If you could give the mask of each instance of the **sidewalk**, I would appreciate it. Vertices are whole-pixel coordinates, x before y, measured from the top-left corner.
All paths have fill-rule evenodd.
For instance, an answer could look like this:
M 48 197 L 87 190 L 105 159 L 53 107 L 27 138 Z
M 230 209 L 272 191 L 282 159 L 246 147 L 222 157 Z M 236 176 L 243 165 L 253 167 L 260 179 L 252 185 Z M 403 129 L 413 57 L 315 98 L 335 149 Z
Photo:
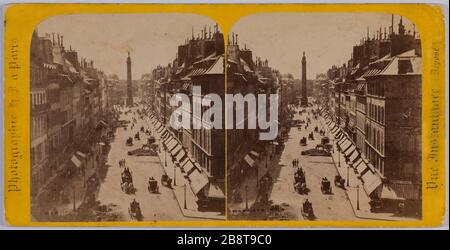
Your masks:
M 250 209 L 257 200 L 259 191 L 259 186 L 257 183 L 266 173 L 270 173 L 278 166 L 274 161 L 278 158 L 273 154 L 271 161 L 269 158 L 270 156 L 269 152 L 265 152 L 264 154 L 260 153 L 260 159 L 257 160 L 255 164 L 258 169 L 256 170 L 257 172 L 247 175 L 238 185 L 233 191 L 233 193 L 237 189 L 243 201 L 237 202 L 230 199 L 228 203 L 228 208 L 232 211 L 242 211 L 246 209 L 248 204 L 248 209 Z M 267 168 L 266 165 L 266 159 L 267 161 Z M 270 151 L 274 151 L 273 149 Z
M 35 203 L 39 208 L 38 214 L 34 214 L 34 217 L 38 220 L 43 217 L 48 220 L 56 220 L 63 216 L 73 216 L 77 215 L 78 208 L 82 205 L 85 200 L 85 197 L 87 189 L 87 185 L 85 182 L 95 173 L 97 173 L 98 167 L 96 162 L 95 164 L 95 155 L 87 156 L 87 160 L 83 160 L 83 164 L 85 167 L 85 173 L 83 176 L 82 170 L 78 169 L 70 178 L 65 178 L 62 176 L 55 176 L 50 182 L 48 188 L 54 198 L 53 200 L 41 204 Z M 58 183 L 64 183 L 63 189 L 57 189 Z M 52 215 L 54 212 L 58 213 Z
M 182 213 L 185 217 L 192 218 L 206 219 L 217 220 L 225 220 L 225 215 L 218 212 L 204 212 L 198 211 L 197 198 L 193 192 L 190 186 L 189 182 L 181 171 L 172 161 L 170 153 L 165 151 L 161 143 L 160 151 L 158 153 L 158 158 L 159 156 L 161 166 L 164 171 L 172 180 L 172 188 L 174 196 L 177 202 Z M 157 135 L 155 140 L 160 140 L 160 134 L 154 129 L 152 124 L 151 126 L 153 131 L 153 135 Z M 185 207 L 185 191 L 186 193 L 186 210 Z M 174 170 L 176 175 L 176 179 L 174 176 Z M 165 166 L 165 162 L 167 162 L 167 166 Z
M 328 136 L 333 144 L 333 148 L 332 159 L 338 172 L 340 176 L 346 180 L 345 187 L 346 195 L 351 204 L 355 216 L 361 219 L 379 220 L 396 221 L 412 220 L 411 218 L 403 217 L 398 217 L 391 213 L 372 213 L 370 210 L 370 204 L 369 206 L 370 198 L 366 193 L 364 189 L 362 181 L 358 177 L 358 176 L 350 166 L 345 162 L 345 158 L 343 153 L 338 152 L 336 145 L 336 141 L 328 126 L 326 124 L 323 116 L 319 116 L 319 121 L 321 125 L 326 131 L 326 136 Z M 347 186 L 347 180 L 348 182 L 349 186 Z

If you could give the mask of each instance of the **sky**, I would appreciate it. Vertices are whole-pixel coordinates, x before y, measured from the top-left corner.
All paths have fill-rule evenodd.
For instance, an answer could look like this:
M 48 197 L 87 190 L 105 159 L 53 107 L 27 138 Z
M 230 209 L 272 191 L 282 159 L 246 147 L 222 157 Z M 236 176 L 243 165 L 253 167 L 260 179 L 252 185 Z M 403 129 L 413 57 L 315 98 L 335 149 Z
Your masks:
M 126 63 L 127 51 L 131 52 L 133 79 L 140 79 L 142 74 L 149 73 L 158 65 L 168 65 L 176 56 L 177 46 L 184 43 L 185 39 L 191 36 L 192 27 L 197 35 L 205 25 L 213 27 L 214 21 L 206 17 L 192 14 L 177 14 L 84 14 L 55 16 L 45 20 L 37 26 L 38 34 L 43 37 L 47 33 L 59 33 L 64 36 L 64 44 L 67 50 L 70 46 L 79 53 L 79 58 L 83 57 L 94 61 L 94 65 L 108 74 L 116 74 L 122 79 L 126 79 Z M 269 13 L 248 16 L 241 19 L 233 26 L 233 32 L 238 34 L 239 44 L 253 50 L 253 55 L 269 60 L 269 65 L 283 73 L 291 73 L 298 79 L 301 73 L 301 54 L 305 50 L 307 59 L 307 79 L 314 79 L 317 73 L 323 73 L 334 64 L 341 65 L 351 57 L 352 46 L 359 42 L 361 38 L 366 36 L 368 27 L 371 36 L 381 27 L 388 27 L 391 22 L 391 15 L 379 13 Z M 394 32 L 398 29 L 399 16 L 394 16 Z M 412 25 L 407 19 L 403 18 L 406 29 L 412 29 Z
M 215 22 L 207 17 L 191 14 L 78 14 L 76 15 L 60 15 L 45 20 L 37 26 L 39 36 L 45 36 L 45 33 L 60 33 L 64 38 L 64 47 L 68 50 L 70 45 L 73 50 L 78 51 L 78 57 L 94 61 L 94 66 L 108 74 L 117 74 L 120 79 L 126 79 L 126 62 L 127 52 L 130 51 L 132 63 L 132 79 L 140 79 L 142 74 L 149 73 L 158 65 L 166 65 L 175 59 L 178 45 L 184 43 L 185 39 L 191 37 L 192 27 L 197 35 L 205 25 L 210 26 L 212 30 Z
M 347 62 L 351 57 L 352 49 L 367 33 L 369 27 L 370 38 L 381 27 L 387 27 L 387 32 L 391 23 L 391 14 L 377 13 L 269 13 L 267 14 L 259 14 L 242 18 L 234 25 L 232 31 L 238 34 L 238 43 L 243 47 L 245 43 L 247 48 L 253 50 L 253 57 L 258 56 L 269 61 L 269 65 L 283 73 L 292 73 L 296 79 L 301 77 L 301 62 L 302 52 L 305 51 L 307 63 L 307 79 L 314 79 L 317 73 L 325 73 L 333 64 L 340 65 Z M 413 30 L 413 25 L 410 21 L 403 18 L 403 23 L 406 29 Z M 400 16 L 394 16 L 394 31 L 397 32 Z

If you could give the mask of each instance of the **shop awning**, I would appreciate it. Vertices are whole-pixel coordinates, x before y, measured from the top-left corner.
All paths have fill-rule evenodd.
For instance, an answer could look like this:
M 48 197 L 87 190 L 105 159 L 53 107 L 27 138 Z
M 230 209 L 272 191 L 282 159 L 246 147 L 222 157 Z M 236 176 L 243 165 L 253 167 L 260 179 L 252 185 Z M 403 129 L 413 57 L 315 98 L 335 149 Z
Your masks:
M 187 161 L 185 161 L 187 162 L 183 164 L 185 165 L 182 165 L 183 170 L 185 171 L 186 175 L 188 175 L 193 171 L 190 171 L 194 169 L 195 171 L 195 167 L 193 163 L 189 160 Z
M 175 138 L 171 137 L 170 135 L 169 137 L 164 139 L 163 142 L 163 143 L 167 148 L 168 143 Z
M 342 145 L 342 142 L 343 144 L 346 140 L 346 138 L 344 135 L 343 137 L 339 139 L 338 144 L 338 145 Z
M 362 178 L 364 182 L 364 188 L 368 196 L 369 195 L 370 196 L 382 183 L 381 177 L 376 174 L 376 173 L 369 170 L 370 171 L 366 171 L 366 173 L 362 175 Z
M 71 162 L 78 168 L 81 167 L 82 163 L 74 154 L 71 158 Z
M 356 149 L 356 148 L 353 143 L 350 143 L 349 147 L 344 151 L 343 152 L 346 157 L 349 157 Z
M 338 144 L 340 147 L 342 151 L 348 148 L 348 146 L 352 143 L 347 139 L 345 139 L 345 141 L 341 143 L 338 143 Z
M 86 158 L 87 157 L 86 154 L 83 153 L 79 151 L 77 151 L 76 154 L 77 155 L 81 157 L 82 158 Z
M 354 150 L 352 154 L 351 154 L 349 158 L 350 162 L 354 164 L 357 159 L 357 157 L 358 159 L 360 155 L 358 151 L 356 150 Z
M 221 199 L 225 199 L 225 197 L 224 193 L 220 187 L 218 185 L 210 183 L 209 188 L 207 196 L 208 198 Z
M 334 134 L 335 134 L 339 131 L 339 127 L 337 126 L 336 126 L 330 131 Z
M 178 145 L 179 145 L 177 140 L 175 139 L 174 139 L 167 144 L 167 148 L 169 151 L 170 152 Z
M 191 182 L 190 183 L 191 188 L 195 195 L 197 195 L 209 182 L 209 180 L 207 176 L 202 173 L 197 169 L 194 171 L 191 172 L 188 177 Z
M 356 160 L 353 165 L 354 169 L 356 169 L 359 175 L 360 174 L 367 168 L 367 167 L 362 158 L 360 158 Z
M 250 155 L 251 153 L 254 157 L 259 158 L 260 154 L 253 150 L 251 150 L 250 153 Z
M 164 126 L 162 126 L 158 128 L 157 131 L 158 133 L 162 133 L 163 129 L 164 131 Z
M 181 149 L 175 157 L 177 162 L 181 163 L 184 158 L 186 154 L 184 150 L 185 149 Z
M 385 184 L 384 184 L 381 189 L 379 196 L 380 199 L 395 200 L 406 200 L 403 198 L 398 196 L 394 189 Z
M 255 161 L 247 154 L 244 158 L 244 160 L 250 167 L 254 167 L 255 165 Z
M 173 156 L 177 156 L 176 155 L 182 148 L 182 147 L 178 142 L 175 147 L 174 147 L 170 150 L 170 154 Z

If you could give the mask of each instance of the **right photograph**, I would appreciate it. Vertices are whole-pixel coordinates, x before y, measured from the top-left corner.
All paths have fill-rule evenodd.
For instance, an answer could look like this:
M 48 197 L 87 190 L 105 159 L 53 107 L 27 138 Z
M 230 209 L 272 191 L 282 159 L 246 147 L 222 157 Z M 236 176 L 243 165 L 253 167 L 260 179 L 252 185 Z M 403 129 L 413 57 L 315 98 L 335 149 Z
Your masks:
M 422 212 L 422 63 L 420 34 L 413 23 L 404 17 L 387 13 L 268 13 L 248 16 L 238 21 L 228 35 L 226 50 L 227 132 L 226 137 L 227 153 L 227 215 L 229 220 L 289 220 L 347 221 L 366 220 L 421 220 Z

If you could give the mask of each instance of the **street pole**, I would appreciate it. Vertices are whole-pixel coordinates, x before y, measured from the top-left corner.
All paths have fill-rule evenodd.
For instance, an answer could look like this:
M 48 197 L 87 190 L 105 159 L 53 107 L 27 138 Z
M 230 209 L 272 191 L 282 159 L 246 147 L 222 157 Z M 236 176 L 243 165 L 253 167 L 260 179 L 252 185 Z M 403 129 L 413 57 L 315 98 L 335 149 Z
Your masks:
M 76 211 L 76 207 L 75 194 L 75 187 L 73 184 L 72 188 L 73 194 L 73 211 L 75 212 Z
M 258 189 L 259 183 L 259 165 L 256 165 L 256 186 Z
M 166 97 L 166 87 L 167 87 L 165 83 L 163 88 L 164 94 L 164 107 L 163 124 L 164 128 L 166 125 L 166 111 L 167 107 L 166 100 L 167 102 Z M 167 167 L 167 152 L 165 149 L 165 155 L 164 153 L 165 159 L 165 161 L 164 166 Z
M 164 155 L 165 161 L 164 166 L 167 167 L 167 152 L 168 151 L 164 150 Z
M 174 186 L 176 186 L 176 165 L 175 164 L 173 165 L 174 171 Z
M 266 155 L 266 166 L 264 167 L 268 168 L 268 158 L 270 153 Z
M 245 202 L 246 208 L 247 211 L 248 209 L 248 187 L 246 184 L 245 189 L 246 203 Z
M 349 167 L 347 164 L 347 187 L 349 187 Z
M 187 209 L 187 205 L 186 190 L 186 182 L 184 185 L 184 209 Z
M 357 185 L 357 210 L 360 210 L 359 201 L 359 185 Z

